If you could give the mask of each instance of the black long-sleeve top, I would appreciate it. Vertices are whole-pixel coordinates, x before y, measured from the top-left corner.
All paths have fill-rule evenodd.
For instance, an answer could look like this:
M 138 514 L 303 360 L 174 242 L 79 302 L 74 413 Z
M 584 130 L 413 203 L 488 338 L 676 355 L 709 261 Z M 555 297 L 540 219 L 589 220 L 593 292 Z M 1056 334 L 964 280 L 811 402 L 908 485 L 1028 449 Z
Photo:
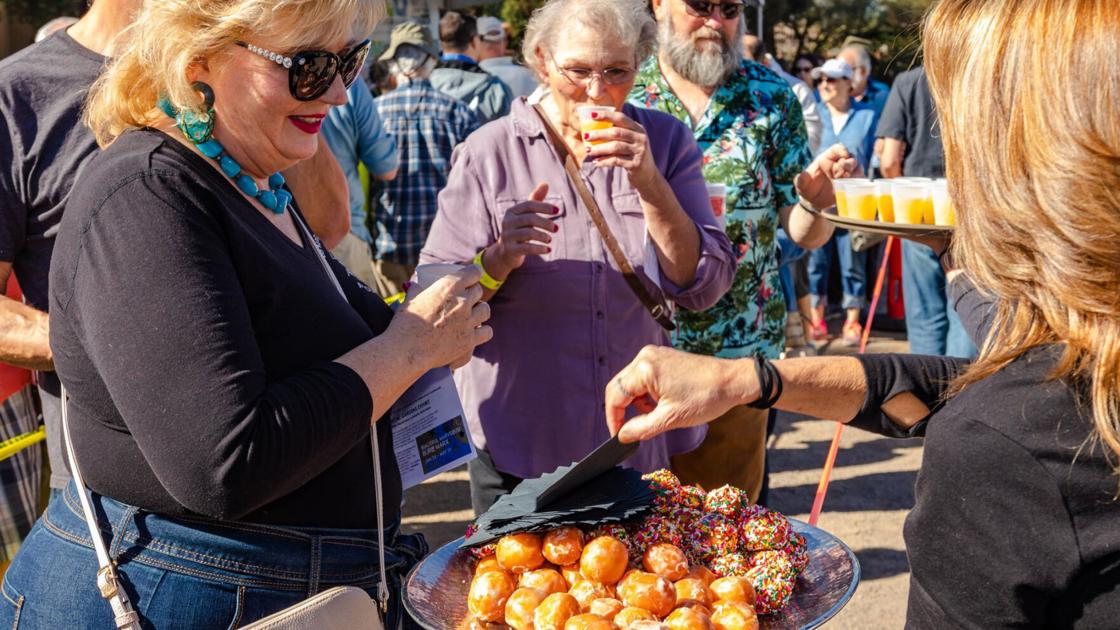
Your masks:
M 907 628 L 1120 628 L 1120 503 L 1114 498 L 1120 486 L 1120 478 L 1112 471 L 1104 447 L 1090 441 L 1092 416 L 1071 384 L 1049 379 L 1062 349 L 1054 346 L 1033 349 L 998 373 L 968 387 L 947 402 L 942 401 L 948 383 L 966 366 L 961 360 L 939 357 L 871 355 L 860 358 L 871 386 L 865 405 L 851 424 L 867 430 L 896 437 L 925 436 L 924 455 L 916 486 L 916 505 L 906 519 L 905 534 L 911 573 Z M 902 391 L 911 391 L 935 412 L 911 430 L 901 430 L 879 411 L 881 404 Z
M 369 435 L 373 404 L 368 388 L 354 371 L 332 360 L 386 330 L 392 314 L 383 302 L 330 258 L 331 267 L 350 303 L 342 299 L 307 240 L 297 245 L 280 232 L 203 158 L 156 130 L 128 132 L 89 163 L 72 193 L 58 237 L 50 274 L 50 340 L 58 373 L 69 390 L 72 432 L 76 453 L 88 485 L 97 492 L 144 509 L 171 515 L 189 514 L 282 525 L 349 528 L 375 528 L 372 452 Z M 378 426 L 387 520 L 398 517 L 401 489 L 387 417 Z

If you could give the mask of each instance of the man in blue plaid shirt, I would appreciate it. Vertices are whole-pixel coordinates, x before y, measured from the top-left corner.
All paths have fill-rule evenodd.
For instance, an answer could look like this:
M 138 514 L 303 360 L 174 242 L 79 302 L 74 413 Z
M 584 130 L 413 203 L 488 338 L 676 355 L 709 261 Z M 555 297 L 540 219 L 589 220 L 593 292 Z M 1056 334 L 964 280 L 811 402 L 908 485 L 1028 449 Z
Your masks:
M 437 58 L 427 31 L 417 23 L 403 23 L 393 30 L 389 46 L 380 59 L 387 62 L 398 88 L 374 100 L 386 131 L 396 137 L 399 156 L 398 177 L 384 185 L 384 191 L 374 209 L 374 218 L 377 230 L 374 253 L 379 293 L 384 296 L 395 295 L 403 290 L 402 284 L 411 277 L 437 210 L 437 194 L 446 185 L 452 150 L 480 125 L 477 117 L 465 104 L 436 90 L 428 80 Z

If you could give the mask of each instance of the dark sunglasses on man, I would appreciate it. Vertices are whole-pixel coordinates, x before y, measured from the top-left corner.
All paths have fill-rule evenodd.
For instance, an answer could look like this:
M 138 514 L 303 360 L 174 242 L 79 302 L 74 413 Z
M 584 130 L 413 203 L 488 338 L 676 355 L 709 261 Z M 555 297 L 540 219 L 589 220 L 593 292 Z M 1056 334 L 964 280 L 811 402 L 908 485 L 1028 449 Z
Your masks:
M 288 69 L 289 73 L 289 90 L 294 98 L 301 101 L 312 101 L 322 96 L 330 87 L 336 76 L 340 76 L 344 85 L 349 88 L 358 77 L 372 43 L 368 39 L 339 54 L 328 51 L 311 50 L 298 52 L 288 57 L 242 41 L 236 41 L 235 43 Z
M 711 16 L 712 12 L 718 10 L 723 19 L 730 20 L 738 18 L 744 9 L 744 4 L 741 2 L 710 2 L 703 0 L 684 0 L 686 6 L 686 10 L 691 16 L 707 18 Z

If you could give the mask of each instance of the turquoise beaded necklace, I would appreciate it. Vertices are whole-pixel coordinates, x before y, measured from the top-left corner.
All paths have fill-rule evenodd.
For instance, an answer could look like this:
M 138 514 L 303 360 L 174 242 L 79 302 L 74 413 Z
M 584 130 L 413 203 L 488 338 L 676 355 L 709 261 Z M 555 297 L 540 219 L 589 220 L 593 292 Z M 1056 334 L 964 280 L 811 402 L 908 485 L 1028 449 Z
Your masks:
M 202 93 L 206 100 L 207 113 L 200 115 L 190 111 L 180 112 L 164 97 L 160 97 L 158 105 L 165 114 L 176 121 L 176 125 L 187 139 L 205 156 L 217 162 L 221 171 L 234 182 L 238 189 L 250 197 L 254 198 L 263 206 L 278 215 L 284 213 L 292 199 L 292 195 L 282 187 L 286 181 L 279 172 L 271 174 L 268 180 L 268 189 L 262 190 L 250 176 L 244 173 L 240 165 L 212 135 L 214 116 L 212 92 L 209 87 L 197 83 L 193 86 Z

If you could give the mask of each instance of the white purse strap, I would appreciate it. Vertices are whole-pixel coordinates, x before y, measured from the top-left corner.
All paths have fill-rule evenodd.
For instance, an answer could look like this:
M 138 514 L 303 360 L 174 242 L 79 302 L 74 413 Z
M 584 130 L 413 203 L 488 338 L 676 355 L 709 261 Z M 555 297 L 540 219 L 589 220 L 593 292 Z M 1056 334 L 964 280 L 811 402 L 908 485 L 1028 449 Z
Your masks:
M 377 523 L 379 566 L 378 601 L 382 614 L 388 613 L 389 592 L 386 580 L 383 504 L 383 494 L 380 463 L 378 434 L 376 426 L 371 425 L 370 432 L 373 455 L 373 467 L 375 486 L 375 504 Z M 305 240 L 315 251 L 324 271 L 343 299 L 349 305 L 349 301 L 328 262 L 316 239 L 297 212 L 290 213 L 303 235 Z
M 87 489 L 74 451 L 68 424 L 68 395 L 64 384 L 61 389 L 61 411 L 64 440 L 70 467 L 77 489 L 85 520 L 91 536 L 100 568 L 97 574 L 97 586 L 101 596 L 109 601 L 117 628 L 121 630 L 140 630 L 139 616 L 132 606 L 125 591 L 121 587 L 115 566 L 108 553 L 87 493 Z

